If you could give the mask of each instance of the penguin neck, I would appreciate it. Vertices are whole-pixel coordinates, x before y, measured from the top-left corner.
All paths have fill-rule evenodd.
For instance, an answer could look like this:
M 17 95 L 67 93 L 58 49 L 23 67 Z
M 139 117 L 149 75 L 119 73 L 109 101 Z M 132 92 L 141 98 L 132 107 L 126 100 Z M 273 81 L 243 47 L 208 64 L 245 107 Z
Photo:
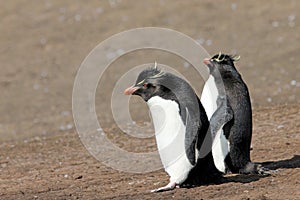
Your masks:
M 157 102 L 158 97 L 159 97 L 165 100 L 169 100 L 174 101 L 178 104 L 179 104 L 178 99 L 177 99 L 175 94 L 169 89 L 164 87 L 161 87 L 161 90 L 154 94 L 154 96 L 150 97 L 147 102 L 147 104 L 149 100 L 154 98 Z
M 173 92 L 169 91 L 165 91 L 155 95 L 155 96 L 150 97 L 146 102 L 149 108 L 153 105 L 156 104 L 158 105 L 161 104 L 162 101 L 167 101 L 171 102 L 176 103 L 179 109 L 179 113 L 181 114 L 181 106 L 177 98 Z
M 211 74 L 212 75 L 216 78 L 215 79 L 219 81 L 219 83 L 215 82 L 218 84 L 222 84 L 224 85 L 233 84 L 237 82 L 240 82 L 241 78 L 241 76 L 234 66 L 235 65 L 222 65 L 224 66 L 220 67 L 218 71 L 212 71 Z
M 179 104 L 174 100 L 170 99 L 166 99 L 160 96 L 152 96 L 147 102 L 147 104 L 151 112 L 151 114 L 160 115 L 164 115 L 164 117 L 167 118 L 169 114 L 168 112 L 172 111 L 173 112 L 178 114 L 179 116 L 180 111 Z M 157 110 L 161 111 L 159 112 L 152 113 L 153 110 L 157 111 Z M 170 118 L 172 118 L 171 115 Z M 163 119 L 165 120 L 167 119 Z

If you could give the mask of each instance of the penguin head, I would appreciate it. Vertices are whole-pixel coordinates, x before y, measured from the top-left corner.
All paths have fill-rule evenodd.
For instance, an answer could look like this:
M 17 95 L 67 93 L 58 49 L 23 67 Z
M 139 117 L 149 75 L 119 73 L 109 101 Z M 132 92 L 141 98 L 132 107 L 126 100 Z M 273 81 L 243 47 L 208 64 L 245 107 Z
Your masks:
M 138 76 L 136 83 L 132 86 L 128 88 L 124 91 L 124 94 L 129 95 L 136 95 L 140 96 L 147 102 L 151 97 L 156 96 L 162 96 L 171 91 L 166 87 L 164 86 L 164 82 L 166 78 L 165 74 L 164 72 L 160 70 L 155 66 L 154 68 L 151 68 L 143 70 Z
M 235 55 L 231 55 L 223 54 L 220 52 L 221 53 L 217 54 L 210 58 L 205 58 L 203 62 L 207 65 L 209 69 L 211 74 L 213 74 L 217 71 L 223 73 L 228 72 L 232 71 L 230 72 L 236 71 L 234 63 L 238 61 L 240 58 L 240 56 Z
M 210 61 L 225 65 L 234 65 L 234 62 L 238 61 L 240 58 L 240 56 L 236 56 L 235 54 L 235 56 L 231 55 L 223 54 L 220 52 L 221 53 L 214 55 L 211 59 L 210 57 Z

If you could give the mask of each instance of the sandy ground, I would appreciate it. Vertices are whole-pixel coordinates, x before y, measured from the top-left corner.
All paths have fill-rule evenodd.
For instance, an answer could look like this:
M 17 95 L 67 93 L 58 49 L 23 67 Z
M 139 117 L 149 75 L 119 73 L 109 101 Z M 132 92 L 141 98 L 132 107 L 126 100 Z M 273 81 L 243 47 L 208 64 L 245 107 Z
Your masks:
M 300 140 L 299 136 L 300 128 L 300 45 L 300 22 L 299 17 L 300 4 L 297 0 L 264 2 L 258 1 L 244 2 L 232 1 L 137 1 L 121 0 L 99 1 L 65 1 L 51 0 L 37 1 L 14 0 L 0 3 L 0 61 L 1 65 L 0 82 L 1 95 L 0 104 L 0 199 L 166 199 L 300 199 Z M 267 177 L 233 175 L 227 176 L 223 184 L 203 186 L 189 189 L 179 189 L 165 193 L 151 194 L 149 190 L 168 183 L 168 177 L 162 170 L 143 174 L 134 174 L 117 171 L 103 164 L 91 156 L 81 143 L 75 129 L 72 114 L 72 89 L 77 70 L 85 57 L 97 44 L 114 34 L 133 28 L 151 26 L 170 28 L 184 33 L 197 40 L 211 55 L 220 51 L 240 54 L 242 59 L 237 66 L 249 88 L 253 107 L 254 128 L 252 147 L 252 160 L 278 171 Z M 182 67 L 183 61 L 165 53 L 154 51 L 145 51 L 130 54 L 113 63 L 99 84 L 96 96 L 96 108 L 99 120 L 108 135 L 120 147 L 130 151 L 153 151 L 155 147 L 155 140 L 130 139 L 116 127 L 108 108 L 111 92 L 115 83 L 125 70 L 135 65 L 157 61 L 174 67 L 191 80 L 198 80 L 191 68 Z M 142 101 L 137 98 L 131 98 L 131 115 L 137 121 L 149 121 L 148 111 Z M 201 83 L 197 89 L 201 93 Z

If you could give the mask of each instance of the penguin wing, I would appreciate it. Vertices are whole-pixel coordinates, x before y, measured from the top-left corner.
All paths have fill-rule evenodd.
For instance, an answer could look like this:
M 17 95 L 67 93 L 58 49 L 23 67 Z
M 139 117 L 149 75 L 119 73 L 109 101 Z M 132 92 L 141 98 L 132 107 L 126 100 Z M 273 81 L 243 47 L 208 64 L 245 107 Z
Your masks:
M 234 118 L 233 109 L 232 109 L 228 100 L 228 98 L 221 98 L 219 97 L 217 101 L 218 101 L 218 107 L 217 109 L 213 114 L 210 120 L 209 132 L 211 133 L 213 139 L 214 138 L 215 138 L 217 131 L 222 127 L 229 122 Z
M 199 126 L 192 118 L 187 107 L 185 107 L 186 115 L 186 120 L 185 126 L 186 124 L 185 131 L 185 152 L 189 161 L 192 165 L 195 165 L 196 163 L 196 153 L 195 155 L 196 147 L 196 143 L 198 135 L 198 128 Z

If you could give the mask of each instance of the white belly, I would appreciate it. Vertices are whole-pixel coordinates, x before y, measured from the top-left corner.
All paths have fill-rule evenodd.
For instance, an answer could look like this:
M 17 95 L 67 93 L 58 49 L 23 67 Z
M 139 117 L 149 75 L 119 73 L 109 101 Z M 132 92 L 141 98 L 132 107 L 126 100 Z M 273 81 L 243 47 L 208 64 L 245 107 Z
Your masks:
M 201 96 L 200 100 L 206 112 L 208 119 L 210 119 L 213 114 L 216 110 L 217 108 L 217 104 L 218 92 L 217 88 L 215 84 L 214 77 L 210 75 L 208 79 L 205 83 Z
M 229 141 L 226 138 L 223 132 L 222 126 L 218 131 L 212 145 L 212 152 L 214 163 L 218 170 L 225 173 L 226 168 L 225 163 L 225 159 L 228 153 L 229 153 L 230 147 Z
M 216 135 L 213 142 L 212 151 L 214 162 L 218 170 L 222 172 L 225 172 L 226 167 L 225 166 L 225 159 L 230 150 L 229 141 L 226 139 L 222 129 L 224 127 L 221 127 L 215 135 Z M 210 75 L 204 86 L 201 97 L 201 102 L 205 110 L 209 120 L 210 120 L 212 116 L 217 109 L 218 90 L 216 86 L 214 77 Z
M 181 119 L 179 112 L 179 108 L 178 104 L 174 101 L 170 100 L 166 100 L 158 96 L 156 96 L 149 99 L 147 103 L 149 107 L 154 125 L 155 131 L 155 135 L 158 149 L 161 160 L 165 170 L 170 176 L 170 181 L 179 184 L 183 182 L 187 177 L 189 172 L 193 166 L 189 161 L 186 155 L 185 146 L 185 132 L 186 128 Z

